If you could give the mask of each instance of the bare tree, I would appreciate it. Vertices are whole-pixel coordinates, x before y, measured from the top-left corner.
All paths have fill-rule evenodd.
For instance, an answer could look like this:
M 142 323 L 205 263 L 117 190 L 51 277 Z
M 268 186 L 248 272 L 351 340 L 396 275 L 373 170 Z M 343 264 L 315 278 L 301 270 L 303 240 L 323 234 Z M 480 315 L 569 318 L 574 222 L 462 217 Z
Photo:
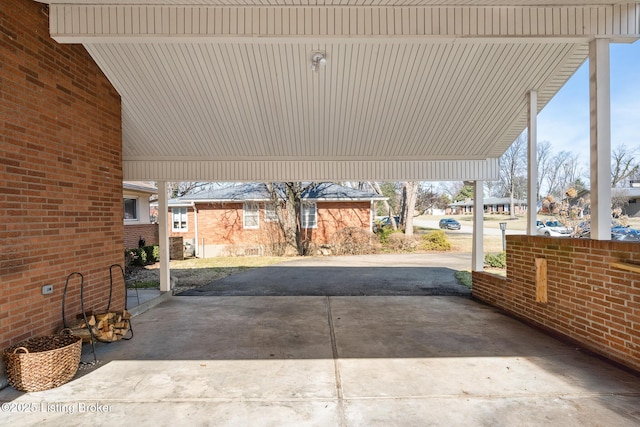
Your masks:
M 552 152 L 551 151 L 551 143 L 548 141 L 543 141 L 537 144 L 537 164 L 538 168 L 537 185 L 537 191 L 536 200 L 542 200 L 542 187 L 544 182 L 546 178 L 549 174 L 551 169 Z
M 286 244 L 285 255 L 289 255 L 293 253 L 300 255 L 306 255 L 308 251 L 307 243 L 302 233 L 301 215 L 302 207 L 302 194 L 306 191 L 314 188 L 317 184 L 313 182 L 307 184 L 300 182 L 281 182 L 267 184 L 269 190 L 271 195 L 271 200 L 274 205 L 285 239 Z
M 385 212 L 388 213 L 393 230 L 397 230 L 397 224 L 395 220 L 395 212 L 391 208 L 387 200 L 383 200 L 382 202 L 385 208 Z M 380 186 L 378 182 L 372 181 L 368 183 L 375 193 L 379 195 L 384 195 Z
M 549 167 L 545 177 L 547 185 L 547 193 L 555 198 L 562 198 L 566 190 L 565 185 L 567 181 L 565 177 L 565 171 L 573 169 L 571 168 L 565 167 L 565 163 L 572 163 L 576 158 L 571 156 L 573 155 L 566 151 L 561 151 L 551 158 L 549 162 Z
M 489 197 L 494 197 L 499 189 L 500 187 L 500 182 L 498 181 L 484 181 L 484 193 Z
M 515 198 L 520 186 L 522 185 L 522 174 L 525 170 L 527 141 L 525 134 L 521 134 L 504 153 L 500 159 L 500 164 L 501 180 L 504 187 L 504 193 L 510 197 L 510 214 L 511 218 L 515 218 Z
M 624 184 L 628 179 L 636 175 L 640 170 L 640 164 L 634 157 L 640 150 L 636 149 L 630 150 L 624 144 L 612 150 L 612 160 L 611 173 L 612 187 L 616 187 L 620 184 Z
M 403 183 L 402 192 L 403 196 L 402 200 L 401 221 L 404 225 L 406 236 L 413 236 L 413 217 L 414 215 L 417 197 L 419 182 L 415 181 Z
M 182 197 L 189 194 L 193 194 L 211 187 L 211 186 L 216 184 L 209 182 L 170 182 L 166 185 L 169 193 L 169 197 L 173 198 L 177 198 Z
M 561 190 L 563 194 L 579 180 L 582 175 L 582 171 L 580 167 L 579 156 L 575 153 L 570 153 L 566 158 L 563 164 L 562 163 L 563 172 L 562 176 L 563 178 Z
M 457 198 L 456 198 L 463 188 L 465 184 L 461 181 L 448 181 L 444 182 L 440 182 L 439 187 L 439 192 L 445 194 L 452 200 L 457 201 Z
M 445 201 L 443 207 L 443 199 L 440 195 L 435 192 L 432 184 L 425 185 L 423 182 L 422 185 L 419 185 L 417 194 L 416 203 L 415 207 L 417 211 L 423 213 L 428 213 L 430 210 L 432 214 L 434 208 L 442 209 L 445 208 L 447 203 Z

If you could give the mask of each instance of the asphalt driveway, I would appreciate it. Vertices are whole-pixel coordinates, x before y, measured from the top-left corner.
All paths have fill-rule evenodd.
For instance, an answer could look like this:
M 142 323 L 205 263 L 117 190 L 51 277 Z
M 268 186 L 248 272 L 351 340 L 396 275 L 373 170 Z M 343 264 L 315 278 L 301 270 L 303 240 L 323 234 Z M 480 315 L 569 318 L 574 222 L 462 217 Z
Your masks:
M 218 280 L 208 285 L 182 292 L 179 296 L 428 296 L 470 296 L 470 290 L 458 282 L 454 275 L 457 270 L 469 270 L 471 263 L 470 255 L 458 253 L 428 253 L 426 254 L 397 254 L 330 257 L 314 257 L 302 258 L 272 266 L 254 269 Z

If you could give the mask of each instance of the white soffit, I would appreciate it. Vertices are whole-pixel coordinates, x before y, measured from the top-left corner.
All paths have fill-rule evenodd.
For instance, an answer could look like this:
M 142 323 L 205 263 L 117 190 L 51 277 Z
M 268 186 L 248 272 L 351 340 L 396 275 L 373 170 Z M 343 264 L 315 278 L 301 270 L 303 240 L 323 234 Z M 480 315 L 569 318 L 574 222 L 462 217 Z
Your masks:
M 94 5 L 89 1 L 77 1 L 72 5 L 51 5 L 51 35 L 61 42 L 82 42 L 122 97 L 124 174 L 126 179 L 209 180 L 357 179 L 497 179 L 497 159 L 526 126 L 526 92 L 537 89 L 540 110 L 588 56 L 587 42 L 595 37 L 632 40 L 640 34 L 640 5 L 629 3 L 606 6 L 587 6 L 591 3 L 565 1 L 562 7 L 533 7 L 549 2 L 443 2 L 429 1 L 403 2 L 417 7 L 339 6 L 291 6 L 295 2 L 273 2 L 274 6 L 193 6 L 151 6 L 128 0 L 129 7 Z M 316 73 L 310 69 L 311 51 L 325 50 L 328 64 Z M 511 7 L 479 7 L 478 4 L 507 4 Z M 381 6 L 390 2 L 371 2 Z

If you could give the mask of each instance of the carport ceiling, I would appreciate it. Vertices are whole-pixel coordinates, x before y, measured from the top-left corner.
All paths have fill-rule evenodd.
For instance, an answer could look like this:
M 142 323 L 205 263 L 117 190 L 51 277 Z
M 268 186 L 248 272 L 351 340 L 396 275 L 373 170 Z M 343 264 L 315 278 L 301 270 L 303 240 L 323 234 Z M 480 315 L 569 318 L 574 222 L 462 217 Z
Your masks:
M 638 33 L 637 5 L 623 1 L 618 5 L 590 7 L 602 1 L 562 1 L 566 6 L 540 7 L 557 1 L 489 1 L 439 0 L 377 1 L 323 1 L 321 6 L 300 5 L 297 1 L 215 0 L 154 0 L 151 6 L 147 0 L 51 0 L 51 35 L 61 42 L 83 43 L 122 97 L 123 119 L 123 159 L 143 171 L 163 162 L 182 162 L 185 170 L 192 162 L 270 162 L 275 165 L 296 162 L 376 162 L 390 165 L 411 161 L 468 161 L 489 164 L 476 174 L 495 175 L 495 161 L 526 126 L 528 90 L 538 90 L 540 110 L 588 56 L 588 40 L 611 31 L 619 38 Z M 311 68 L 312 51 L 326 51 L 327 65 L 315 72 Z

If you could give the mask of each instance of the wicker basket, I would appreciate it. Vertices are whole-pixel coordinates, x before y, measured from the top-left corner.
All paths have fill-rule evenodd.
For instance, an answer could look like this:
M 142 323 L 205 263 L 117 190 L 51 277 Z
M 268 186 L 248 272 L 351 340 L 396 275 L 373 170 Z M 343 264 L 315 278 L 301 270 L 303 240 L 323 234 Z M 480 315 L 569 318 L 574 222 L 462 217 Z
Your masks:
M 57 387 L 71 380 L 77 372 L 80 362 L 82 342 L 80 337 L 67 334 L 59 334 L 32 338 L 5 349 L 4 356 L 8 383 L 17 390 L 29 392 L 42 391 Z

